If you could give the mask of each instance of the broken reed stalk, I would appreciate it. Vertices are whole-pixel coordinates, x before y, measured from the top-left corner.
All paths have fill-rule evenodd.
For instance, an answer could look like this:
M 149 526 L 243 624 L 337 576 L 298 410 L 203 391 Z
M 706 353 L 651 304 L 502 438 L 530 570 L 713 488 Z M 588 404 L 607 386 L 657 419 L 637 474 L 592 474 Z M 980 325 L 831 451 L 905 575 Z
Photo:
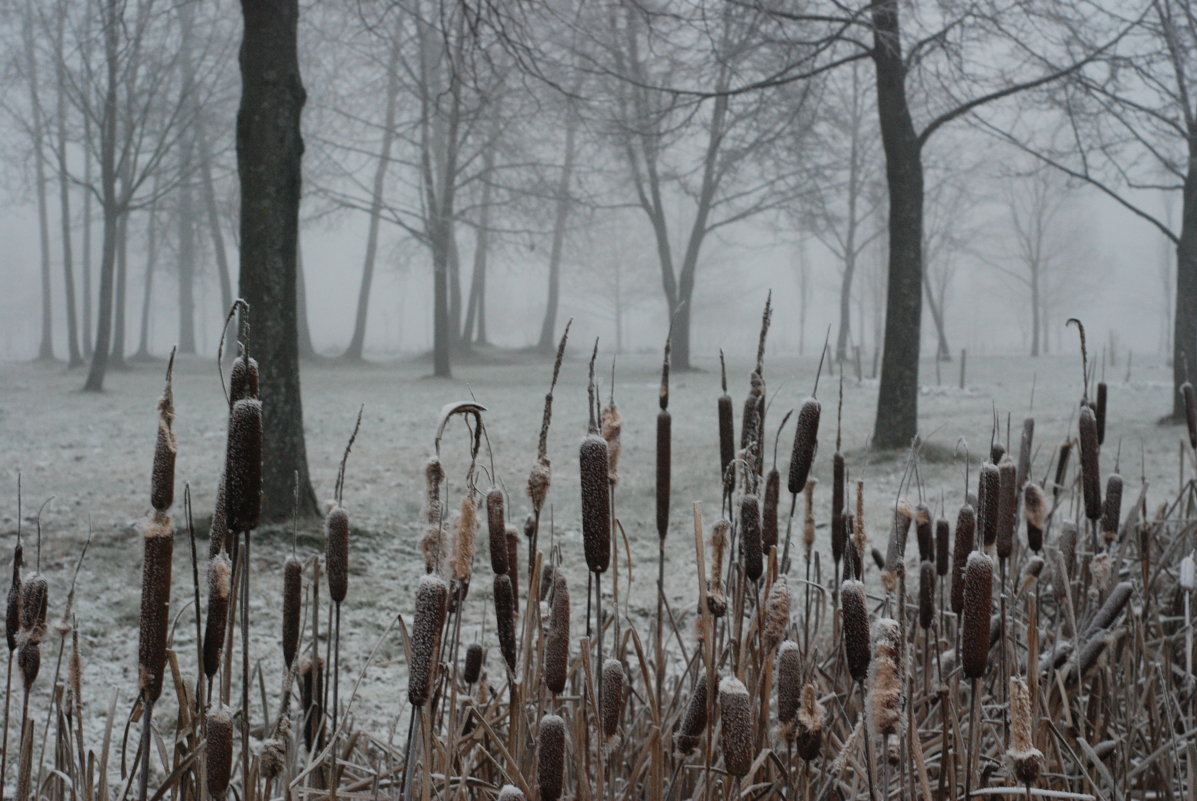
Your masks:
M 550 386 L 545 395 L 541 427 L 539 432 L 537 458 L 530 471 L 527 486 L 527 490 L 533 510 L 528 559 L 528 582 L 531 583 L 538 550 L 539 523 L 543 507 L 551 485 L 551 463 L 548 456 L 548 435 L 552 417 L 552 406 L 555 388 L 563 361 L 567 341 L 572 322 L 572 317 L 567 323 L 557 347 Z

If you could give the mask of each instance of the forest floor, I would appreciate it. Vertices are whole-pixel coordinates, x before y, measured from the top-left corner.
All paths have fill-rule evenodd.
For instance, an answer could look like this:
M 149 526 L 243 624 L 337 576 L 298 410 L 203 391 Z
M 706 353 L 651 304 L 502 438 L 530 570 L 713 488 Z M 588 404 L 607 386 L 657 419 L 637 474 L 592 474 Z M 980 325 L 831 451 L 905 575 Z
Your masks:
M 410 616 L 423 564 L 418 545 L 424 462 L 431 453 L 439 411 L 446 403 L 474 398 L 483 406 L 495 471 L 510 497 L 509 516 L 518 526 L 529 508 L 524 485 L 533 459 L 552 359 L 529 355 L 494 365 L 462 365 L 452 380 L 429 379 L 426 363 L 306 364 L 302 381 L 308 457 L 317 498 L 332 497 L 335 473 L 360 404 L 366 404 L 360 435 L 348 462 L 343 499 L 351 520 L 350 588 L 343 615 L 342 700 L 361 681 L 354 713 L 377 733 L 390 727 L 405 699 L 401 643 L 397 632 L 382 637 L 397 615 Z M 79 574 L 77 612 L 91 728 L 101 725 L 114 692 L 121 727 L 135 694 L 141 545 L 137 526 L 148 518 L 150 467 L 163 365 L 145 365 L 109 375 L 105 394 L 81 394 L 83 375 L 59 367 L 0 363 L 0 446 L 5 456 L 0 526 L 0 562 L 6 569 L 17 526 L 16 475 L 22 473 L 27 572 L 39 559 L 33 538 L 38 507 L 52 495 L 41 517 L 40 569 L 50 580 L 50 619 L 62 616 L 71 574 L 90 527 L 94 539 Z M 1030 412 L 1036 417 L 1034 476 L 1041 481 L 1057 446 L 1074 431 L 1081 370 L 1077 356 L 969 358 L 966 390 L 957 389 L 958 363 L 943 365 L 944 385 L 935 385 L 935 364 L 924 361 L 920 415 L 927 445 L 917 471 L 923 497 L 953 520 L 962 500 L 963 460 L 952 456 L 961 437 L 972 451 L 972 478 L 989 445 L 993 414 L 1011 421 L 1011 450 L 1016 454 L 1022 419 Z M 691 502 L 701 500 L 708 529 L 721 510 L 715 401 L 720 392 L 718 362 L 701 361 L 700 370 L 672 376 L 673 473 L 666 595 L 676 616 L 688 616 L 696 601 Z M 632 618 L 653 615 L 658 541 L 654 521 L 655 418 L 658 410 L 659 356 L 620 356 L 614 393 L 624 419 L 616 510 L 628 537 L 633 579 L 620 590 Z M 1180 427 L 1155 423 L 1171 404 L 1171 373 L 1162 359 L 1137 358 L 1128 381 L 1124 361 L 1108 369 L 1109 411 L 1105 454 L 1120 452 L 1128 504 L 1136 498 L 1145 475 L 1151 510 L 1177 488 Z M 174 374 L 178 452 L 175 518 L 182 524 L 183 483 L 190 484 L 196 520 L 209 517 L 223 455 L 227 409 L 212 359 L 180 358 Z M 550 439 L 554 478 L 540 542 L 547 541 L 550 521 L 578 600 L 586 580 L 579 526 L 577 443 L 586 430 L 586 361 L 579 350 L 567 357 L 556 394 Z M 878 384 L 854 379 L 849 367 L 843 397 L 843 446 L 852 479 L 865 479 L 870 542 L 883 547 L 907 454 L 868 451 Z M 261 662 L 271 700 L 276 698 L 283 671 L 279 636 L 281 566 L 292 545 L 287 526 L 255 535 L 252 656 Z M 772 406 L 767 417 L 770 467 L 773 435 L 786 410 L 797 407 L 811 390 L 817 359 L 773 357 L 765 365 Z M 818 542 L 826 567 L 831 455 L 835 449 L 837 380 L 825 376 L 818 391 L 824 410 L 814 476 Z M 180 527 L 175 549 L 173 609 L 179 616 L 172 640 L 186 671 L 195 669 L 195 628 L 188 604 L 194 590 L 186 530 Z M 457 509 L 468 460 L 465 426 L 454 421 L 442 445 L 449 509 Z M 490 582 L 478 580 L 467 599 L 467 638 L 494 644 Z M 751 363 L 739 358 L 728 365 L 737 426 Z M 297 547 L 302 557 L 323 551 L 321 525 L 303 523 Z M 52 633 L 43 649 L 42 697 L 50 685 L 60 638 Z M 777 459 L 784 478 L 793 431 L 790 421 Z M 478 577 L 488 576 L 483 528 L 475 562 Z M 600 370 L 604 402 L 609 392 L 610 355 Z M 201 559 L 207 551 L 206 526 L 197 532 Z M 575 627 L 586 604 L 574 602 Z M 502 661 L 491 647 L 491 671 Z

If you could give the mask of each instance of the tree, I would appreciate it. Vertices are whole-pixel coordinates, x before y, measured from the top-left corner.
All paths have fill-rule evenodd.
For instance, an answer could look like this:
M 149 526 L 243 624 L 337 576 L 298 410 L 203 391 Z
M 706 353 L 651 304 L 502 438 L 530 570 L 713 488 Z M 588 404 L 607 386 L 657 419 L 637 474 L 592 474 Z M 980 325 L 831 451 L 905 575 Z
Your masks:
M 241 0 L 244 33 L 240 51 L 242 91 L 236 129 L 237 158 L 240 187 L 240 290 L 250 307 L 251 346 L 260 364 L 264 440 L 270 444 L 263 452 L 263 518 L 270 520 L 285 519 L 291 512 L 297 472 L 301 513 L 315 515 L 317 508 L 308 473 L 301 398 L 296 309 L 297 250 L 303 144 L 299 122 L 306 97 L 299 70 L 297 32 L 299 12 L 297 0 Z

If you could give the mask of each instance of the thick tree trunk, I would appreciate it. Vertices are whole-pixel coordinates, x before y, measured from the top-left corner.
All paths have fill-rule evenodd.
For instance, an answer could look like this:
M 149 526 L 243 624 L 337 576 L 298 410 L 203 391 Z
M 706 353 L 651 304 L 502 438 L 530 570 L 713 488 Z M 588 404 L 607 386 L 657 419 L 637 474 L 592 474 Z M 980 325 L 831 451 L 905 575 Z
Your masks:
M 1172 417 L 1182 421 L 1185 413 L 1179 387 L 1186 381 L 1197 382 L 1197 138 L 1194 138 L 1183 194 L 1180 235 L 1177 247 L 1177 276 L 1175 286 L 1175 303 L 1173 346 L 1173 363 L 1174 385 Z
M 886 173 L 889 196 L 889 248 L 885 330 L 877 413 L 872 441 L 876 448 L 902 448 L 910 446 L 918 431 L 918 384 L 922 299 L 922 259 L 924 180 L 920 144 L 911 119 L 905 88 L 905 66 L 901 51 L 897 0 L 881 0 L 872 6 L 878 108 L 882 140 L 886 158 Z
M 148 213 L 146 259 L 144 274 L 144 283 L 139 338 L 139 346 L 132 359 L 139 361 L 149 360 L 151 356 L 148 343 L 149 335 L 149 327 L 153 282 L 157 257 L 157 242 L 156 203 L 151 203 Z
M 44 148 L 45 128 L 40 99 L 33 23 L 36 13 L 32 3 L 27 2 L 25 12 L 25 29 L 24 33 L 27 76 L 31 108 L 31 128 L 38 221 L 41 279 L 41 332 L 37 360 L 42 361 L 54 360 L 52 327 L 51 277 L 50 243 Z
M 299 121 L 306 96 L 300 77 L 297 48 L 298 0 L 241 0 L 244 31 L 240 52 L 242 95 L 237 117 L 236 139 L 241 198 L 240 290 L 250 309 L 250 347 L 259 362 L 263 420 L 262 519 L 269 521 L 290 517 L 297 473 L 301 515 L 316 515 L 317 508 L 308 473 L 301 401 L 296 298 L 297 248 L 303 143 Z
M 546 306 L 537 348 L 542 353 L 552 352 L 556 346 L 556 323 L 559 303 L 560 281 L 560 268 L 568 216 L 570 211 L 570 192 L 575 159 L 577 118 L 572 102 L 567 107 L 565 135 L 564 157 L 555 200 L 554 225 L 548 268 L 548 290 Z

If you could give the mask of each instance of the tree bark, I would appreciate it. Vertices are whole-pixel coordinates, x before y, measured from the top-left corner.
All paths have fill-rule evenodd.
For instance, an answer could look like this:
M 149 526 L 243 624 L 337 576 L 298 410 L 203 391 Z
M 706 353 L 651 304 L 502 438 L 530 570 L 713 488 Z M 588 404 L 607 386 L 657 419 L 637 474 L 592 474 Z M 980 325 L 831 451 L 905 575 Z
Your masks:
M 485 308 L 486 274 L 488 260 L 489 232 L 492 196 L 492 174 L 494 167 L 494 140 L 486 148 L 483 159 L 483 184 L 479 218 L 476 231 L 472 276 L 463 331 L 463 339 L 465 343 L 486 344 Z
M 58 172 L 62 261 L 67 321 L 68 349 L 68 365 L 72 368 L 82 366 L 83 360 L 80 352 L 75 279 L 74 281 L 69 171 L 67 166 L 66 101 L 67 84 L 64 65 L 65 9 L 60 5 L 56 13 L 57 18 L 55 34 L 56 53 L 55 62 L 56 84 L 56 140 L 55 149 Z
M 1040 357 L 1041 346 L 1040 342 L 1041 336 L 1041 309 L 1040 278 L 1038 265 L 1032 262 L 1030 266 L 1030 296 L 1032 327 L 1031 357 Z
M 1191 136 L 1189 165 L 1184 182 L 1180 233 L 1177 246 L 1177 275 L 1175 287 L 1175 303 L 1173 349 L 1174 390 L 1173 395 L 1173 419 L 1183 420 L 1185 413 L 1179 387 L 1186 381 L 1197 382 L 1197 136 Z
M 178 350 L 179 354 L 194 354 L 196 350 L 195 327 L 195 301 L 196 239 L 194 199 L 193 187 L 186 177 L 179 189 L 177 216 L 178 230 L 178 281 L 179 327 Z M 192 169 L 191 156 L 191 145 L 188 141 L 184 146 L 183 169 L 188 172 Z M 191 136 L 185 135 L 187 141 Z
M 122 369 L 125 367 L 127 310 L 128 221 L 129 215 L 128 210 L 120 212 L 117 228 L 115 276 L 116 280 L 115 295 L 113 306 L 113 335 L 109 366 Z
M 310 360 L 318 357 L 312 341 L 310 330 L 306 289 L 305 271 L 302 255 L 302 244 L 297 242 L 296 249 L 296 300 L 298 339 L 298 350 L 300 358 L 304 360 Z
M 548 268 L 548 280 L 546 309 L 537 346 L 538 352 L 551 353 L 556 348 L 556 323 L 559 304 L 560 282 L 560 271 L 567 221 L 571 206 L 570 199 L 571 184 L 575 158 L 577 117 L 571 100 L 567 102 L 564 155 L 555 201 L 554 226 Z
M 298 0 L 242 0 L 243 38 L 239 55 L 242 91 L 236 130 L 237 159 L 241 194 L 240 227 L 240 290 L 250 308 L 251 332 L 250 347 L 259 362 L 263 414 L 262 519 L 270 521 L 285 519 L 291 514 L 295 481 L 298 473 L 300 514 L 308 516 L 318 513 L 308 474 L 301 399 L 296 298 L 297 248 L 303 143 L 299 121 L 306 97 L 299 71 L 297 38 Z
M 90 147 L 84 147 L 84 182 L 82 264 L 81 262 L 83 296 L 82 301 L 83 356 L 89 360 L 93 355 L 92 301 L 92 194 L 89 188 L 92 181 L 92 155 Z M 85 114 L 84 127 L 84 135 L 87 140 L 91 141 L 91 121 Z
M 947 362 L 951 360 L 949 347 L 947 342 L 942 303 L 937 303 L 929 280 L 925 269 L 922 274 L 928 307 L 931 313 L 936 333 L 936 360 Z
M 877 94 L 881 134 L 886 160 L 886 175 L 889 194 L 889 236 L 888 277 L 884 345 L 878 403 L 872 442 L 875 447 L 888 449 L 909 447 L 918 431 L 918 384 L 922 299 L 922 257 L 924 180 L 919 139 L 912 123 L 905 87 L 906 70 L 901 50 L 897 0 L 878 0 L 872 7 Z
M 157 257 L 157 242 L 156 203 L 151 203 L 148 213 L 147 232 L 146 261 L 144 273 L 144 284 L 138 348 L 132 359 L 140 361 L 149 360 L 151 356 L 148 343 L 150 314 L 153 283 Z
M 48 217 L 44 148 L 45 128 L 40 98 L 33 23 L 36 13 L 32 2 L 26 2 L 24 30 L 27 77 L 31 110 L 30 131 L 32 139 L 38 221 L 41 279 L 41 333 L 37 361 L 52 361 L 54 357 L 52 324 L 50 239 Z

